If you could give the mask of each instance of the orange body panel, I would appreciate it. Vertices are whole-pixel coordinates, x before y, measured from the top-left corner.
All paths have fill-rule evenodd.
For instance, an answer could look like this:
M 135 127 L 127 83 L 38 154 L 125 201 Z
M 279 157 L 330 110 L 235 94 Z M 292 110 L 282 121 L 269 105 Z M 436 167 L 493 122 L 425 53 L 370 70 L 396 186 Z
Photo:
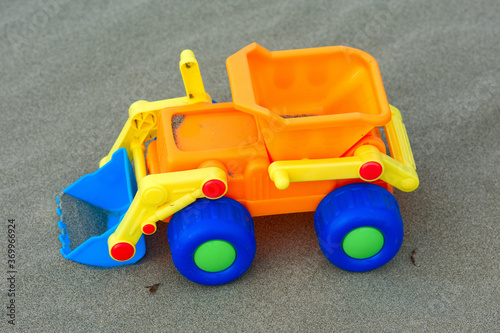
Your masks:
M 264 140 L 254 116 L 234 109 L 233 103 L 201 104 L 163 109 L 160 115 L 157 139 L 149 144 L 147 154 L 148 171 L 153 174 L 194 169 L 201 167 L 218 166 L 226 170 L 228 175 L 228 191 L 226 195 L 242 203 L 250 212 L 252 216 L 257 216 L 308 211 L 314 211 L 322 198 L 336 188 L 349 183 L 361 181 L 359 179 L 351 180 L 330 180 L 311 182 L 292 183 L 286 190 L 278 190 L 269 177 L 268 168 L 271 162 L 268 155 Z M 385 147 L 377 131 L 373 130 L 362 140 L 353 146 L 345 156 L 351 156 L 356 148 L 364 143 L 376 146 L 385 153 Z M 377 182 L 387 188 L 387 183 Z

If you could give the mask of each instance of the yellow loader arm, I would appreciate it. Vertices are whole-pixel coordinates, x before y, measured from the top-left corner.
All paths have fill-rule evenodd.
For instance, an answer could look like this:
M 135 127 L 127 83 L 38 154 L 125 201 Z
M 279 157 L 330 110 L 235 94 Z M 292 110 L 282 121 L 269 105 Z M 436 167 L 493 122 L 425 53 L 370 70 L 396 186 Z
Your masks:
M 139 184 L 138 190 L 127 212 L 115 231 L 108 239 L 108 245 L 110 256 L 116 261 L 127 261 L 135 255 L 135 246 L 142 234 L 153 234 L 156 230 L 156 223 L 167 218 L 192 203 L 199 198 L 205 198 L 216 199 L 222 197 L 227 192 L 227 184 L 226 171 L 217 167 L 210 167 L 192 170 L 150 175 L 143 178 Z

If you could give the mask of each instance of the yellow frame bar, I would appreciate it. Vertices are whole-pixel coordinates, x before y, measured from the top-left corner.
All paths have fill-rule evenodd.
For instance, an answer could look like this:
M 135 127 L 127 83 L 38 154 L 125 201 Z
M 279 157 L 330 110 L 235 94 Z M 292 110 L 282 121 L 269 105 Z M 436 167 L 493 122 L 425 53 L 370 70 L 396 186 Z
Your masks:
M 390 151 L 392 157 L 403 164 L 411 167 L 416 171 L 416 167 L 410 144 L 400 111 L 394 106 L 390 105 L 391 112 L 392 118 L 390 122 L 384 126 L 384 128 Z
M 354 179 L 359 178 L 366 181 L 374 181 L 380 179 L 401 190 L 407 192 L 415 190 L 418 186 L 419 182 L 411 149 L 399 109 L 391 106 L 392 119 L 384 128 L 392 157 L 381 153 L 376 147 L 369 145 L 362 146 L 355 151 L 354 156 L 337 158 L 307 160 L 279 161 L 273 162 L 269 167 L 268 172 L 271 179 L 275 184 L 277 188 L 283 190 L 287 188 L 291 182 L 298 182 L 343 179 Z M 382 173 L 378 178 L 368 180 L 361 177 L 360 172 L 361 166 L 368 162 L 378 162 L 382 167 Z

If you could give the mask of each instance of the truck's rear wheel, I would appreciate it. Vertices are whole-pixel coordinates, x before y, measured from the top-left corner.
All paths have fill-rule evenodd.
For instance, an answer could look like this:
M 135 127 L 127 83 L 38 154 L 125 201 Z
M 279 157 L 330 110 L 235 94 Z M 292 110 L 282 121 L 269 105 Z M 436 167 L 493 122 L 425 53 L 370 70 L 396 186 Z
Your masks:
M 216 200 L 201 199 L 174 215 L 169 224 L 167 231 L 173 262 L 180 273 L 188 279 L 194 282 L 205 285 L 219 285 L 233 281 L 247 271 L 253 261 L 256 250 L 256 245 L 253 221 L 248 211 L 237 201 L 224 197 Z
M 328 260 L 336 266 L 347 271 L 360 272 L 372 270 L 384 265 L 392 259 L 400 249 L 403 238 L 403 225 L 397 201 L 389 191 L 377 185 L 364 183 L 357 183 L 344 186 L 333 191 L 322 200 L 315 213 L 315 227 L 320 247 Z

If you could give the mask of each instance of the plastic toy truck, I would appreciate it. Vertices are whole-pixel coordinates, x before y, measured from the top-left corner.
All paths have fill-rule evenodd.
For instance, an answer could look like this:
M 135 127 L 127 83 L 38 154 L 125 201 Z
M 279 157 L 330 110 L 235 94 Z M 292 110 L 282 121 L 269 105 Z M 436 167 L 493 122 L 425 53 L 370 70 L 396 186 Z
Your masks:
M 108 156 L 103 158 L 97 171 L 80 179 L 58 195 L 63 258 L 90 265 L 110 267 L 134 263 L 145 254 L 145 236 L 155 233 L 159 221 L 168 222 L 167 234 L 174 266 L 189 280 L 206 285 L 217 285 L 227 283 L 239 277 L 250 267 L 256 252 L 253 216 L 315 211 L 314 224 L 320 247 L 329 261 L 341 269 L 359 272 L 372 270 L 389 262 L 399 250 L 403 237 L 403 225 L 398 205 L 392 193 L 394 187 L 403 191 L 414 191 L 419 183 L 411 150 L 400 112 L 388 103 L 377 64 L 374 58 L 361 50 L 340 46 L 271 52 L 254 43 L 227 58 L 227 68 L 234 102 L 215 103 L 205 91 L 196 58 L 190 50 L 181 53 L 180 68 L 186 90 L 186 97 L 153 102 L 139 101 L 131 105 L 128 120 Z M 384 129 L 386 144 L 382 139 L 380 128 Z

